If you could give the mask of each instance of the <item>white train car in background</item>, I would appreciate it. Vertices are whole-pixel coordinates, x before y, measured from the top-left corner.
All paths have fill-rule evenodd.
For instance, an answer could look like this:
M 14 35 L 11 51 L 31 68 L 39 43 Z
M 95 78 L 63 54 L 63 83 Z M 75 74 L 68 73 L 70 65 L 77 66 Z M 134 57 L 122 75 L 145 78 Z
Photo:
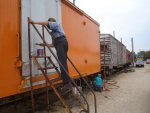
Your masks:
M 116 69 L 121 69 L 126 66 L 128 62 L 127 61 L 127 55 L 126 50 L 127 50 L 125 45 L 123 44 L 110 34 L 100 34 L 100 42 L 101 48 L 100 46 L 101 50 L 101 65 L 104 69 L 104 65 L 107 69 L 114 69 L 118 70 Z

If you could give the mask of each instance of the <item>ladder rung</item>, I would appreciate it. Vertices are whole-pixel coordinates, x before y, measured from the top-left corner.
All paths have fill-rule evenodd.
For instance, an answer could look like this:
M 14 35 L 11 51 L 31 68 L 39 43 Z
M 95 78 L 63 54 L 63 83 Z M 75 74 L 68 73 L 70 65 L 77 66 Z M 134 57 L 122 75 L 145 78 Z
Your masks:
M 41 69 L 43 70 L 50 69 L 58 68 L 56 67 L 47 67 L 45 68 L 38 68 L 38 70 L 42 70 Z
M 61 95 L 63 96 L 67 94 L 72 91 L 72 89 L 68 89 L 64 91 L 61 91 Z
M 36 45 L 41 46 L 47 46 L 48 44 L 48 47 L 54 47 L 53 44 L 49 44 L 41 43 L 36 43 Z
M 61 78 L 53 78 L 55 79 L 50 79 L 50 82 L 54 83 L 55 82 L 61 81 L 63 79 Z
M 50 56 L 31 56 L 34 58 L 50 58 Z

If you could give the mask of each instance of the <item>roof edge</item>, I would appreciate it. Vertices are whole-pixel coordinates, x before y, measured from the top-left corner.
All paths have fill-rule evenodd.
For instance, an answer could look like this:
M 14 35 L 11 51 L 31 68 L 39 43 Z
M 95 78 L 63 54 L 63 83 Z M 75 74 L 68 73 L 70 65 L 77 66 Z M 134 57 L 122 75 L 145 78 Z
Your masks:
M 68 0 L 62 0 L 62 2 L 67 4 L 68 5 L 73 9 L 80 13 L 80 14 L 85 16 L 91 20 L 92 21 L 99 26 L 101 25 L 95 20 L 91 17 L 78 7 L 73 4 L 73 3 Z

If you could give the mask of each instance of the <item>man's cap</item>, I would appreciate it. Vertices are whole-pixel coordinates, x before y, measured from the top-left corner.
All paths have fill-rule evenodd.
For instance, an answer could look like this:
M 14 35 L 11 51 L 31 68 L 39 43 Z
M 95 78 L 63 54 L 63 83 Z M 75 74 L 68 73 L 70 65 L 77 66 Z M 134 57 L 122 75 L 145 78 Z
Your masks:
M 55 22 L 56 22 L 56 19 L 52 17 L 48 19 L 48 21 Z

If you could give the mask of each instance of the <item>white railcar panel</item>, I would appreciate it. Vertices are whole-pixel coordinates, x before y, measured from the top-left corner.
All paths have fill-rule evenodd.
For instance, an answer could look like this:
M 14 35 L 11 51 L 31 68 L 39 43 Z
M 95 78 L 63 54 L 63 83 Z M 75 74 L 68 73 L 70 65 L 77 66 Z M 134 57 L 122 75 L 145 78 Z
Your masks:
M 27 17 L 30 17 L 32 20 L 37 21 L 44 21 L 48 19 L 49 17 L 53 17 L 56 18 L 57 22 L 61 24 L 61 0 L 22 0 L 21 6 L 22 8 L 22 59 L 24 63 L 23 66 L 23 76 L 25 76 L 29 75 L 29 66 L 28 49 L 28 26 Z M 31 36 L 32 42 L 31 40 L 32 45 L 31 47 L 32 55 L 36 55 L 37 53 L 37 49 L 42 48 L 36 45 L 36 43 L 39 43 L 43 41 L 39 38 L 39 37 L 31 25 Z M 41 72 L 35 68 L 37 67 L 35 65 L 33 62 L 33 74 L 37 76 L 41 74 Z M 51 38 L 49 34 L 45 32 L 45 38 L 48 43 L 52 43 L 52 42 Z M 37 26 L 41 33 L 41 26 L 38 26 L 37 24 Z M 51 55 L 48 50 L 46 50 L 47 54 L 51 56 Z M 44 60 L 40 60 L 41 63 L 44 64 Z M 56 70 L 52 70 L 48 72 L 53 72 Z M 54 51 L 56 55 L 56 52 L 54 48 L 53 48 Z M 58 65 L 55 60 L 56 65 L 58 66 Z M 53 56 L 52 59 L 54 60 Z
M 107 47 L 107 49 L 104 56 L 104 52 L 105 51 L 101 50 L 101 63 L 103 67 L 104 64 L 104 62 L 107 67 L 108 65 L 111 70 L 114 67 L 121 67 L 126 64 L 126 47 L 119 41 L 114 37 L 112 35 L 108 34 L 101 34 L 100 36 L 100 40 L 101 46 L 106 45 Z M 105 59 L 105 63 L 104 60 L 104 58 Z M 104 57 L 105 55 L 105 58 Z

